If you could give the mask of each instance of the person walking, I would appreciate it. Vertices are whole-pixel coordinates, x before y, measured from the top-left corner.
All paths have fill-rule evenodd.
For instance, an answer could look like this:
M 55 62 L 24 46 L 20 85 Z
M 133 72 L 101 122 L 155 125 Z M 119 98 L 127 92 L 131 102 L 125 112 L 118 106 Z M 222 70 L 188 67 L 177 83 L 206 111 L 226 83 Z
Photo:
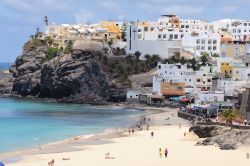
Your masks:
M 167 158 L 168 154 L 168 149 L 166 147 L 165 152 L 165 158 Z
M 161 159 L 162 157 L 162 155 L 163 153 L 161 148 L 159 148 L 159 153 Z
M 154 132 L 152 130 L 151 135 L 152 139 L 154 136 Z

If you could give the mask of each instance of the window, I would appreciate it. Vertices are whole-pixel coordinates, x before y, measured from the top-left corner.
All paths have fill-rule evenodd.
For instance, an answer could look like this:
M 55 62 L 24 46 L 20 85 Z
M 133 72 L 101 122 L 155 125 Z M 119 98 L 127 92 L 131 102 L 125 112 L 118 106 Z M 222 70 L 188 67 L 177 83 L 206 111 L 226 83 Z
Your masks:
M 170 40 L 174 39 L 173 38 L 173 34 L 170 34 L 169 37 Z
M 189 82 L 191 82 L 191 79 L 189 79 Z
M 203 46 L 202 45 L 201 50 L 205 50 L 205 46 Z
M 217 44 L 217 40 L 213 40 L 213 44 Z
M 197 39 L 197 44 L 200 44 L 200 39 Z
M 197 82 L 201 82 L 201 80 L 199 79 L 197 79 Z
M 189 25 L 186 25 L 186 28 L 189 28 Z
M 208 46 L 208 50 L 212 50 L 211 46 Z
M 178 91 L 183 90 L 183 87 L 179 86 L 178 86 L 177 85 L 176 90 L 180 90 Z
M 217 50 L 217 47 L 215 46 L 214 45 L 213 50 Z
M 178 34 L 175 34 L 174 37 L 174 39 L 178 39 Z
M 233 33 L 236 33 L 236 29 L 233 29 Z
M 208 79 L 207 82 L 211 82 L 211 79 Z
M 141 32 L 143 30 L 139 29 L 138 28 L 138 32 Z
M 240 33 L 241 33 L 241 29 L 238 29 L 237 32 Z
M 184 25 L 181 25 L 181 28 L 184 28 Z
M 209 38 L 208 43 L 209 44 L 213 43 L 212 42 Z
M 138 34 L 138 39 L 142 39 L 142 35 L 140 34 Z
M 200 50 L 200 46 L 197 46 L 196 49 L 199 50 Z
M 161 69 L 161 65 L 158 65 L 158 69 Z
M 161 39 L 162 37 L 162 35 L 160 34 L 158 34 L 158 39 Z
M 205 44 L 205 38 L 204 40 L 203 38 L 201 43 L 204 44 Z
M 165 34 L 163 34 L 163 39 L 166 39 L 167 35 Z
M 148 27 L 144 27 L 144 31 L 147 32 L 148 31 Z
M 244 23 L 244 26 L 247 26 L 247 23 Z

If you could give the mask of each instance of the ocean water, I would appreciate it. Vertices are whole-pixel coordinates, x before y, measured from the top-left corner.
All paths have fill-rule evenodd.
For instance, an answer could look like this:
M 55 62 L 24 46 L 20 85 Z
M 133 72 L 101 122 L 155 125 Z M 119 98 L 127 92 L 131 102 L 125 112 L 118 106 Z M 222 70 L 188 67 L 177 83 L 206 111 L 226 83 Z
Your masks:
M 10 68 L 11 67 L 11 63 L 6 63 L 0 62 L 0 70 L 6 70 Z
M 85 105 L 69 104 L 30 101 L 17 99 L 4 99 L 0 98 L 0 153 L 1 153 L 38 147 L 39 144 L 45 144 L 70 138 L 75 136 L 93 134 L 105 131 L 107 129 L 119 127 L 127 127 L 136 120 L 137 115 L 143 115 L 142 111 L 123 109 L 117 109 L 105 107 L 98 107 Z

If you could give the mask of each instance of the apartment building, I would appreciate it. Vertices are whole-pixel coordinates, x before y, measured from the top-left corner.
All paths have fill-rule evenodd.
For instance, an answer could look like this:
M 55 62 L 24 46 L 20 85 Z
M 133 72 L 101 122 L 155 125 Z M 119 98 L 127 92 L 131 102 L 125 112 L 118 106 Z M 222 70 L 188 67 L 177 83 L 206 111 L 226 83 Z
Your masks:
M 228 31 L 231 33 L 234 41 L 244 41 L 242 42 L 250 41 L 250 20 L 231 20 L 231 23 L 229 25 Z
M 182 48 L 191 52 L 195 55 L 197 56 L 201 56 L 204 52 L 212 54 L 219 54 L 220 52 L 220 35 L 217 33 L 211 32 L 207 33 L 202 32 L 198 33 L 186 34 L 182 39 Z
M 162 88 L 164 88 L 163 83 L 167 83 L 165 85 L 167 86 L 172 85 L 183 93 L 183 90 L 186 91 L 191 89 L 189 88 L 193 89 L 193 92 L 197 90 L 200 91 L 210 91 L 212 87 L 212 75 L 210 72 L 210 66 L 204 66 L 198 71 L 193 71 L 193 69 L 191 69 L 187 68 L 187 65 L 175 64 L 163 64 L 159 63 L 157 69 L 156 75 L 153 78 L 153 92 L 157 93 L 158 94 L 162 94 L 163 90 Z M 165 88 L 164 93 L 165 95 L 167 92 L 168 88 Z M 182 86 L 183 84 L 183 88 L 181 88 Z M 174 93 L 178 94 L 177 92 Z

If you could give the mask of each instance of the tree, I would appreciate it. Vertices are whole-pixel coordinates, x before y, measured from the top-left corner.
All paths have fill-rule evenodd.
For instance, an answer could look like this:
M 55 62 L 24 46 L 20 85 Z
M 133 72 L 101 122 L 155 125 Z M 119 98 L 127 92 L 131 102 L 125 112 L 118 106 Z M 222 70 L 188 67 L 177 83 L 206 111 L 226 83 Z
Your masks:
M 209 54 L 205 52 L 201 54 L 203 55 L 200 57 L 200 59 L 202 63 L 202 65 L 206 65 L 208 61 Z
M 121 37 L 123 42 L 126 42 L 127 38 L 126 36 L 128 35 L 126 35 L 127 31 L 127 25 L 125 21 L 124 21 L 121 28 Z
M 187 60 L 183 57 L 180 58 L 180 63 L 183 65 L 187 63 Z
M 196 70 L 197 64 L 196 65 L 197 62 L 195 58 L 193 58 L 189 60 L 189 64 L 190 63 L 193 70 Z
M 224 112 L 219 113 L 219 117 L 223 120 L 227 122 L 225 123 L 232 124 L 232 122 L 239 119 L 243 119 L 243 117 L 239 111 L 236 111 L 231 109 L 227 109 L 227 110 L 222 111 Z

